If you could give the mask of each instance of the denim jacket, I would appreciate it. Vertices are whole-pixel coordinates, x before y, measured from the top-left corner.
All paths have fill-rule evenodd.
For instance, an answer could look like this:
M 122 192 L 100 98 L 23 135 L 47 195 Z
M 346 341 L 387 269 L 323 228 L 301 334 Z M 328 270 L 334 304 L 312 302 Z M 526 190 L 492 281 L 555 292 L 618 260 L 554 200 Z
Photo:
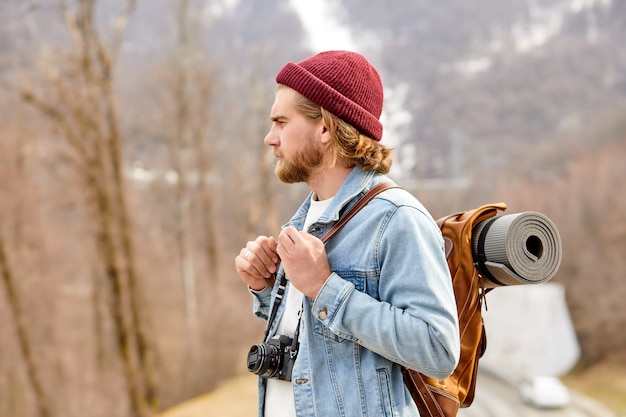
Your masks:
M 407 191 L 395 188 L 379 194 L 325 244 L 332 273 L 314 300 L 304 296 L 299 352 L 293 368 L 292 381 L 297 415 L 301 417 L 368 416 L 420 416 L 403 380 L 401 366 L 417 370 L 431 377 L 442 379 L 452 373 L 458 361 L 460 349 L 457 313 L 440 230 L 424 207 Z M 387 176 L 363 171 L 357 166 L 349 175 L 334 198 L 330 206 L 308 232 L 321 238 L 343 214 L 368 190 L 379 183 L 388 181 Z M 254 313 L 267 321 L 278 285 L 254 292 Z M 301 230 L 309 205 L 310 195 L 287 224 Z M 259 378 L 259 416 L 264 416 L 265 378 Z M 284 309 L 283 301 L 270 328 L 268 339 L 273 336 Z M 280 267 L 277 283 L 284 272 Z

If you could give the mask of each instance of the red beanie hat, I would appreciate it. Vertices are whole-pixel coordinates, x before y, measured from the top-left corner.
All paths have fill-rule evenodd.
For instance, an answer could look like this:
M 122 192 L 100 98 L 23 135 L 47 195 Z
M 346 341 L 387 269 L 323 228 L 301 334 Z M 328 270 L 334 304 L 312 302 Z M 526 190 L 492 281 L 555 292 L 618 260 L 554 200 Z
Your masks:
M 361 133 L 377 141 L 381 140 L 383 128 L 379 120 L 383 105 L 383 88 L 381 79 L 375 68 L 361 54 L 345 51 L 329 51 L 319 53 L 296 64 L 292 62 L 287 63 L 279 72 L 276 77 L 277 83 L 285 85 L 295 90 L 307 98 L 353 126 Z

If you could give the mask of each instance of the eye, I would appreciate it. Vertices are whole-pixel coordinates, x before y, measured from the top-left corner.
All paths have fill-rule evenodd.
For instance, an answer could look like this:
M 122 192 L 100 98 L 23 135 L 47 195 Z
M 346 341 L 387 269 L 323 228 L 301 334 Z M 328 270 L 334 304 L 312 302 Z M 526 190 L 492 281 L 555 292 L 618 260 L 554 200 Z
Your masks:
M 272 117 L 271 119 L 273 128 L 274 127 L 282 128 L 286 125 L 287 121 L 282 117 Z

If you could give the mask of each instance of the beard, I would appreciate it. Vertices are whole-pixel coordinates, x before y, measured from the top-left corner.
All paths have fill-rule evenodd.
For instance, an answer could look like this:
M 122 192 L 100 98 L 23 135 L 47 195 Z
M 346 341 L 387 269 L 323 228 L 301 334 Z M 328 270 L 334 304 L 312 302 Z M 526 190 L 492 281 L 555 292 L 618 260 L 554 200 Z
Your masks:
M 324 157 L 323 152 L 315 143 L 311 133 L 305 139 L 306 143 L 304 147 L 297 152 L 288 160 L 284 158 L 278 160 L 275 170 L 275 173 L 279 180 L 285 183 L 289 183 L 308 182 L 315 170 L 323 165 Z

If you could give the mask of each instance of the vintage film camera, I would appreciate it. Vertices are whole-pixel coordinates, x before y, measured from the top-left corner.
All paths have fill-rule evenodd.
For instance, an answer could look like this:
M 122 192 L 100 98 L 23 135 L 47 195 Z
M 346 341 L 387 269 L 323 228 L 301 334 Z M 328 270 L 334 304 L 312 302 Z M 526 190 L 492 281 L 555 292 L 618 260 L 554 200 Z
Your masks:
M 291 379 L 293 365 L 297 354 L 297 339 L 294 344 L 294 339 L 284 335 L 278 335 L 273 337 L 266 343 L 253 345 L 250 349 L 248 354 L 247 363 L 248 370 L 253 373 L 262 377 L 269 378 L 277 378 L 281 380 L 290 381 Z

